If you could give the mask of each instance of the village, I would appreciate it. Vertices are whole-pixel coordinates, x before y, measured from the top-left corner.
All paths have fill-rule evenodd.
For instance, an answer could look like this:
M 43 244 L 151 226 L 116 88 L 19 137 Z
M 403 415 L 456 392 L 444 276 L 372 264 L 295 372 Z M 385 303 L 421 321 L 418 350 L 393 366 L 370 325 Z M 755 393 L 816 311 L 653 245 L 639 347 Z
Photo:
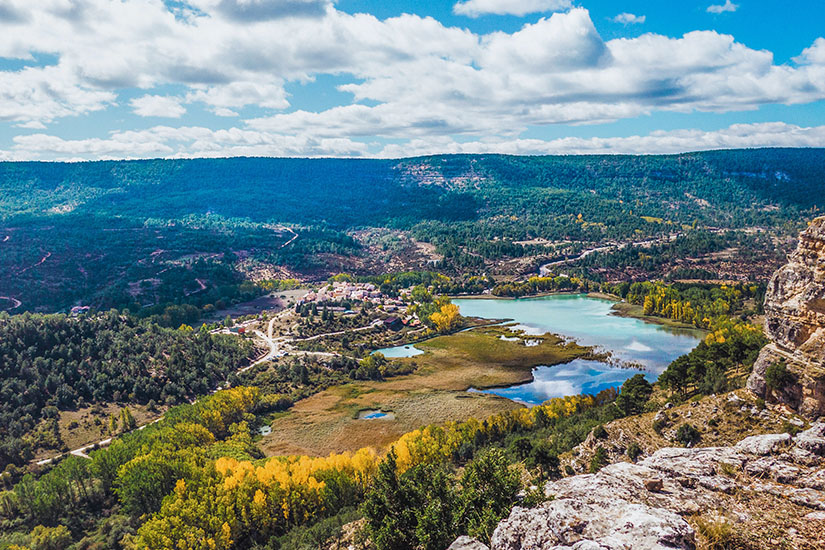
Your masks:
M 283 357 L 313 355 L 321 359 L 334 357 L 345 350 L 334 350 L 336 341 L 343 341 L 349 346 L 348 353 L 362 348 L 366 350 L 400 343 L 418 337 L 425 332 L 426 328 L 411 305 L 411 289 L 401 289 L 399 297 L 392 297 L 385 294 L 372 283 L 362 283 L 335 281 L 322 286 L 304 291 L 293 291 L 288 297 L 283 295 L 278 307 L 234 318 L 228 316 L 221 325 L 214 328 L 213 333 L 233 334 L 253 338 L 263 345 L 257 364 Z

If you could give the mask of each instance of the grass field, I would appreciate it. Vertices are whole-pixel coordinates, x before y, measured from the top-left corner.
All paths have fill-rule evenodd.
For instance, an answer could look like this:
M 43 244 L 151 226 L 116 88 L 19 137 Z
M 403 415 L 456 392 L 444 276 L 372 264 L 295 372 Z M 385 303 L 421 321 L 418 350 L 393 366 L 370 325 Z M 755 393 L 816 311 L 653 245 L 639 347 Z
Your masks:
M 365 446 L 384 447 L 405 433 L 428 424 L 462 420 L 472 417 L 483 418 L 495 413 L 522 406 L 509 400 L 492 395 L 467 393 L 469 387 L 481 388 L 512 385 L 532 380 L 531 367 L 564 363 L 576 358 L 591 355 L 592 349 L 565 342 L 554 335 L 526 336 L 511 332 L 507 327 L 496 326 L 479 328 L 433 339 L 415 345 L 428 353 L 400 360 L 417 365 L 413 374 L 382 381 L 355 382 L 332 388 L 296 403 L 289 412 L 272 423 L 272 433 L 262 438 L 259 445 L 267 455 L 297 454 L 320 455 L 357 449 Z M 394 412 L 395 419 L 358 420 L 358 412 L 365 409 L 378 409 Z M 525 346 L 527 340 L 535 341 L 537 345 Z M 518 339 L 514 341 L 502 340 L 501 336 Z
M 116 404 L 103 404 L 96 407 L 87 407 L 80 409 L 68 411 L 61 411 L 58 421 L 61 440 L 66 444 L 66 450 L 73 450 L 99 441 L 110 437 L 109 426 L 109 419 L 112 414 L 119 417 L 122 407 Z M 138 425 L 142 425 L 152 421 L 163 415 L 166 407 L 159 407 L 154 411 L 148 411 L 145 406 L 131 404 L 128 407 Z M 40 449 L 35 454 L 35 460 L 52 457 L 62 453 L 64 451 L 53 449 Z

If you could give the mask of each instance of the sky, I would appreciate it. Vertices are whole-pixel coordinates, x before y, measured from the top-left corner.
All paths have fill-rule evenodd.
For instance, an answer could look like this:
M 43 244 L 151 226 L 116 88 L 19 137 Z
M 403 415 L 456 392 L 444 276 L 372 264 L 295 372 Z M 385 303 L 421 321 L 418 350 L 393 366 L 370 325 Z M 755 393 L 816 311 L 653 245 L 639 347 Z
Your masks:
M 765 0 L 656 2 L 637 0 L 107 0 L 0 0 L 0 160 L 87 160 L 128 158 L 254 156 L 398 158 L 428 154 L 493 152 L 513 154 L 670 153 L 711 149 L 774 146 L 825 147 L 825 1 L 809 0 L 780 3 Z

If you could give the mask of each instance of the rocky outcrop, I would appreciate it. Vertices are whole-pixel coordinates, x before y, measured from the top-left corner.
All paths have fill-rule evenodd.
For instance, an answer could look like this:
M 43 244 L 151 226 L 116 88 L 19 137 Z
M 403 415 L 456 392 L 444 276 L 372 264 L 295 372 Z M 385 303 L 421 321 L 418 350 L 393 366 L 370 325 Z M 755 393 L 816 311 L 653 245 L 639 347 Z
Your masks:
M 748 381 L 748 389 L 759 397 L 784 403 L 806 416 L 813 418 L 825 415 L 825 216 L 812 221 L 808 228 L 801 234 L 797 249 L 789 259 L 789 263 L 774 274 L 768 286 L 765 302 L 765 331 L 771 343 L 762 350 Z M 783 361 L 795 378 L 794 382 L 781 389 L 769 388 L 766 379 L 766 372 L 771 365 Z
M 752 436 L 731 447 L 695 448 L 663 448 L 637 464 L 623 462 L 610 465 L 595 474 L 578 475 L 547 483 L 544 490 L 551 500 L 535 508 L 514 508 L 509 517 L 499 524 L 492 537 L 491 550 L 641 550 L 694 549 L 697 535 L 686 519 L 703 514 L 739 514 L 737 521 L 744 521 L 743 516 L 762 516 L 763 509 L 734 509 L 756 497 L 774 498 L 795 508 L 800 522 L 810 522 L 825 513 L 825 471 L 822 466 L 825 455 L 825 423 L 818 424 L 794 437 L 784 434 Z M 451 548 L 486 549 L 483 545 L 471 539 L 461 539 Z
M 447 550 L 489 550 L 487 546 L 475 539 L 467 536 L 462 536 L 457 539 L 453 543 Z

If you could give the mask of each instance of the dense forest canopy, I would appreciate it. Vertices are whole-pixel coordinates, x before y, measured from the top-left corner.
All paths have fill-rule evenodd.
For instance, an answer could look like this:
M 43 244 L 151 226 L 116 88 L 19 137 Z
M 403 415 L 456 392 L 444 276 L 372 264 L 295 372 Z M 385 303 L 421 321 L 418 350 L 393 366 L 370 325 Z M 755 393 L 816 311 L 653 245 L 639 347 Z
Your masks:
M 516 213 L 515 208 L 538 199 L 549 205 L 559 198 L 585 200 L 578 193 L 596 194 L 601 200 L 642 201 L 642 208 L 660 208 L 659 213 L 700 200 L 739 207 L 766 205 L 794 206 L 800 208 L 822 207 L 824 149 L 762 149 L 705 152 L 665 156 L 571 156 L 523 157 L 499 155 L 462 155 L 386 160 L 247 158 L 89 162 L 85 163 L 0 163 L 0 215 L 9 220 L 25 214 L 38 215 L 63 211 L 140 219 L 177 219 L 193 214 L 215 213 L 223 217 L 311 225 L 320 223 L 343 229 L 359 226 L 413 225 L 422 220 L 476 219 L 481 212 Z
M 57 417 L 58 411 L 107 402 L 178 404 L 209 392 L 247 361 L 253 351 L 250 343 L 234 337 L 163 328 L 114 312 L 74 318 L 63 315 L 0 315 L 0 462 L 0 470 L 10 462 L 22 462 L 30 458 L 28 446 L 22 439 L 41 419 Z

